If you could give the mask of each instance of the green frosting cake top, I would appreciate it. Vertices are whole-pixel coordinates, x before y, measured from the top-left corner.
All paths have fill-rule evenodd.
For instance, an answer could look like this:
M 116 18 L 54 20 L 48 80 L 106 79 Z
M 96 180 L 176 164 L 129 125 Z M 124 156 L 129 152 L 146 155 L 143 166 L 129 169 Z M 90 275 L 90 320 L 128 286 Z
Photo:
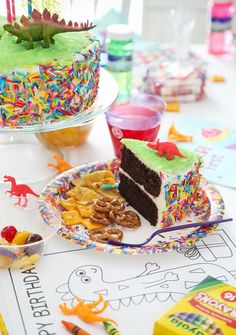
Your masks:
M 160 157 L 158 155 L 158 151 L 150 148 L 147 145 L 148 142 L 130 139 L 123 139 L 121 142 L 130 150 L 131 150 L 138 159 L 151 169 L 159 173 L 160 171 L 167 175 L 172 176 L 183 174 L 189 171 L 193 168 L 193 163 L 199 161 L 200 157 L 197 153 L 191 151 L 183 148 L 178 148 L 182 155 L 186 156 L 186 158 L 181 158 L 176 156 L 171 160 L 167 160 L 166 156 Z
M 75 53 L 82 51 L 82 49 L 87 47 L 91 42 L 89 38 L 92 38 L 90 34 L 86 32 L 72 32 L 64 34 L 59 34 L 55 36 L 55 43 L 49 48 L 42 48 L 41 42 L 34 42 L 34 49 L 26 50 L 27 42 L 22 41 L 20 44 L 16 44 L 16 37 L 2 31 L 2 26 L 0 23 L 0 75 L 12 71 L 21 69 L 27 66 L 32 67 L 39 64 L 45 64 L 55 59 L 58 60 L 61 65 L 65 65 L 71 63 L 73 60 Z M 0 21 L 1 24 L 4 21 Z

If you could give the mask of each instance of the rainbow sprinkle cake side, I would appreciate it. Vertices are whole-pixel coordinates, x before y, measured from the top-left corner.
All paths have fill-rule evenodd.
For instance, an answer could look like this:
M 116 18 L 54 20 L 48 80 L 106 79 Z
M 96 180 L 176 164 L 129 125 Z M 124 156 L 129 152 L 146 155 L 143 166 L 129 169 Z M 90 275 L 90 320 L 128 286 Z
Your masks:
M 55 44 L 49 49 L 43 49 L 40 45 L 36 45 L 34 49 L 30 50 L 25 49 L 24 43 L 16 44 L 16 38 L 4 32 L 0 38 L 0 107 L 0 122 L 3 127 L 21 127 L 51 123 L 74 116 L 90 107 L 93 103 L 97 95 L 99 78 L 100 44 L 98 40 L 88 32 L 84 33 L 73 33 L 63 34 L 55 36 Z

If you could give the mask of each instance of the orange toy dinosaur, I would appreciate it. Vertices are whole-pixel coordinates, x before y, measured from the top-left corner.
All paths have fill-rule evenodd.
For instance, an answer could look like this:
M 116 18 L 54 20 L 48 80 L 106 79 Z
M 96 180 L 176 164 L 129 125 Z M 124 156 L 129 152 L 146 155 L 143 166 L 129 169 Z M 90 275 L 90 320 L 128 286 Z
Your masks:
M 11 189 L 10 191 L 6 191 L 5 194 L 8 193 L 10 193 L 10 197 L 15 196 L 19 199 L 18 200 L 16 204 L 15 202 L 15 206 L 20 206 L 26 209 L 28 202 L 27 194 L 30 194 L 36 197 L 39 197 L 39 195 L 34 192 L 28 185 L 24 184 L 16 184 L 16 181 L 14 177 L 5 175 L 4 178 L 4 182 L 10 182 L 11 184 Z M 22 199 L 24 199 L 24 203 L 22 205 Z
M 113 320 L 109 318 L 105 318 L 98 315 L 99 314 L 103 312 L 108 306 L 108 302 L 104 302 L 103 298 L 101 294 L 99 294 L 99 298 L 97 302 L 85 304 L 80 298 L 77 298 L 78 304 L 74 307 L 70 309 L 67 306 L 65 302 L 63 305 L 59 305 L 59 307 L 63 313 L 67 315 L 71 315 L 75 314 L 76 315 L 83 321 L 88 323 L 93 322 L 110 322 L 118 326 L 118 324 Z M 104 306 L 99 310 L 92 310 L 96 307 L 103 302 Z
M 187 158 L 183 155 L 182 155 L 175 143 L 169 142 L 160 142 L 158 138 L 157 142 L 150 142 L 146 145 L 149 147 L 158 151 L 158 156 L 161 157 L 165 155 L 166 155 L 167 160 L 172 160 L 177 156 L 181 158 Z
M 61 156 L 58 154 L 57 153 L 54 157 L 54 158 L 57 162 L 57 165 L 55 165 L 51 163 L 48 164 L 49 167 L 52 167 L 58 170 L 59 173 L 61 173 L 73 167 L 67 162 L 68 161 L 63 160 Z

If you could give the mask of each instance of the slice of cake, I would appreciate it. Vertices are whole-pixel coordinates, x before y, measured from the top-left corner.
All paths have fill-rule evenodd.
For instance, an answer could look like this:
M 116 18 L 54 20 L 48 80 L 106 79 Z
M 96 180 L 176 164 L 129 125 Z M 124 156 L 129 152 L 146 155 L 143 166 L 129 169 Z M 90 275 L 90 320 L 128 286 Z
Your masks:
M 184 148 L 178 149 L 174 143 L 168 142 L 161 142 L 151 143 L 130 139 L 122 139 L 123 146 L 121 150 L 122 156 L 121 160 L 120 175 L 119 192 L 127 201 L 135 209 L 154 226 L 163 227 L 169 226 L 182 219 L 191 212 L 191 208 L 193 203 L 197 198 L 200 180 L 201 176 L 199 170 L 202 164 L 201 156 Z
M 0 122 L 3 127 L 18 127 L 45 123 L 50 123 L 76 115 L 89 108 L 93 103 L 97 95 L 99 78 L 100 43 L 93 35 L 88 32 L 93 26 L 87 22 L 83 24 L 69 22 L 67 25 L 65 20 L 59 20 L 56 14 L 51 14 L 45 9 L 42 14 L 34 10 L 30 19 L 23 16 L 19 23 L 5 24 L 0 20 L 4 27 L 0 29 L 0 103 L 1 109 Z

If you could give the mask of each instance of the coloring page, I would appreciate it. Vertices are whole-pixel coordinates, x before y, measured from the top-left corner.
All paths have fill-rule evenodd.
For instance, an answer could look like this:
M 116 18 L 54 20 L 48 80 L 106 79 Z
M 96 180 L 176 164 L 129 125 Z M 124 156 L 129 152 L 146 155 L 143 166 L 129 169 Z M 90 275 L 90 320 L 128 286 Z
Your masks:
M 61 324 L 61 320 L 71 321 L 92 334 L 99 335 L 105 334 L 101 323 L 91 324 L 85 323 L 78 318 L 76 312 L 77 296 L 86 303 L 97 301 L 100 293 L 108 304 L 108 308 L 100 316 L 115 320 L 122 335 L 137 334 L 135 335 L 151 334 L 155 320 L 196 285 L 209 275 L 210 275 L 236 287 L 236 266 L 234 261 L 236 254 L 236 235 L 232 224 L 224 225 L 194 246 L 188 247 L 179 251 L 153 255 L 141 256 L 119 256 L 96 252 L 92 250 L 82 250 L 78 249 L 68 242 L 60 239 L 54 239 L 54 249 L 51 245 L 47 253 L 37 265 L 18 271 L 1 271 L 1 285 L 5 285 L 1 292 L 8 292 L 4 296 L 4 302 L 8 311 L 7 319 L 9 327 L 12 333 L 21 335 L 44 334 L 68 334 Z M 74 312 L 69 315 L 64 315 L 58 305 Z

